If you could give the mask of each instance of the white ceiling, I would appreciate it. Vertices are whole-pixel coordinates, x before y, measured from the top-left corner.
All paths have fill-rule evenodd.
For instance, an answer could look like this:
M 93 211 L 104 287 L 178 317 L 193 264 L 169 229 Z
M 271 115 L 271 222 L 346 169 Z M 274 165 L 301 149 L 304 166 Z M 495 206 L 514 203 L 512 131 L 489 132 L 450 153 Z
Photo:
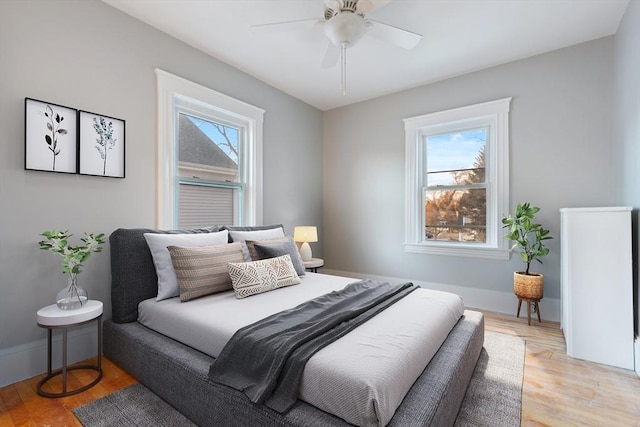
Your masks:
M 181 40 L 323 111 L 564 47 L 614 34 L 630 0 L 393 0 L 371 0 L 379 7 L 366 16 L 371 19 L 422 34 L 423 38 L 415 48 L 408 51 L 367 35 L 347 52 L 347 95 L 343 96 L 340 90 L 340 67 L 322 68 L 321 64 L 328 42 L 321 28 L 312 25 L 286 32 L 253 33 L 250 26 L 275 22 L 322 18 L 324 7 L 323 0 L 102 0 L 108 4 Z

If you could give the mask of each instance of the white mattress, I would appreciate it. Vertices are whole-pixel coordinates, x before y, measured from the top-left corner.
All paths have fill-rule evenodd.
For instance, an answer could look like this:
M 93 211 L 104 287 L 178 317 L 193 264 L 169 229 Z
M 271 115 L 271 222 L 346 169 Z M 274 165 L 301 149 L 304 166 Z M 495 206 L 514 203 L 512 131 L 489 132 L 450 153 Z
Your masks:
M 387 425 L 411 386 L 424 369 L 463 313 L 464 305 L 461 298 L 454 294 L 424 289 L 417 289 L 358 328 L 316 353 L 306 365 L 301 383 L 300 399 L 356 425 L 366 426 Z M 159 301 L 154 298 L 143 301 L 139 306 L 139 322 L 152 329 L 214 357 L 218 355 L 236 330 L 277 312 L 293 307 L 312 298 L 341 288 L 357 279 L 311 273 L 301 277 L 301 284 L 283 288 L 238 300 L 232 291 L 212 295 L 183 303 L 177 297 Z

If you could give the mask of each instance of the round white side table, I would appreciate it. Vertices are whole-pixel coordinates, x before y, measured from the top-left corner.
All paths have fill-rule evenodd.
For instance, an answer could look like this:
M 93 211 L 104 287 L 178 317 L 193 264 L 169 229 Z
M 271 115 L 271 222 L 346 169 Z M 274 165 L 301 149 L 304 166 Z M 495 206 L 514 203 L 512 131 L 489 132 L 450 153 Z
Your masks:
M 315 273 L 317 273 L 317 269 L 323 267 L 324 263 L 324 260 L 320 258 L 311 258 L 311 260 L 307 261 L 303 261 L 303 262 L 305 269 L 310 270 Z
M 98 383 L 101 379 L 103 374 L 101 365 L 102 361 L 102 325 L 103 303 L 95 300 L 88 300 L 83 307 L 73 310 L 61 310 L 54 304 L 41 308 L 37 313 L 37 320 L 38 326 L 48 329 L 47 375 L 37 384 L 37 392 L 40 396 L 53 398 L 70 396 L 86 390 Z M 89 323 L 97 319 L 98 337 L 98 344 L 97 365 L 80 365 L 67 367 L 67 329 Z M 79 369 L 90 369 L 98 372 L 97 378 L 90 383 L 74 390 L 67 390 L 67 371 Z M 63 352 L 62 367 L 52 372 L 52 329 L 63 329 Z M 42 391 L 42 387 L 49 379 L 62 374 L 62 391 L 58 393 Z

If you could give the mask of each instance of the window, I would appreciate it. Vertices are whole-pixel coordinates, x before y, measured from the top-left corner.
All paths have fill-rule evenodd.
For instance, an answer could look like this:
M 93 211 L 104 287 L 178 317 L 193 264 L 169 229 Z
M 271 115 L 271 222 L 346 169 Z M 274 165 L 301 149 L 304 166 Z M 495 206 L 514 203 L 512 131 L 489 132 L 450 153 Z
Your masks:
M 406 201 L 405 250 L 410 252 L 503 259 L 508 259 L 509 251 L 506 242 L 502 237 L 500 218 L 508 209 L 508 117 L 510 97 L 501 100 L 405 119 L 406 183 Z
M 262 127 L 264 111 L 260 109 L 184 79 L 156 69 L 158 88 L 158 100 L 159 146 L 158 165 L 159 177 L 157 226 L 163 228 L 191 228 L 217 224 L 250 225 L 262 223 Z

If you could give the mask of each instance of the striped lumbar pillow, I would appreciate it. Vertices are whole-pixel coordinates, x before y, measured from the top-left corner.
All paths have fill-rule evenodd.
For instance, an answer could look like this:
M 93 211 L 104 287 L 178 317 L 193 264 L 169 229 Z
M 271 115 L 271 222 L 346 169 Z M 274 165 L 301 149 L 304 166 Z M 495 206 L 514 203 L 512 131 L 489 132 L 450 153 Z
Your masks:
M 231 278 L 233 287 L 237 298 L 242 298 L 282 287 L 299 284 L 300 280 L 293 265 L 289 254 L 259 261 L 237 263 L 231 262 L 228 265 L 229 274 Z
M 184 302 L 189 300 L 207 295 L 232 289 L 232 283 L 229 274 L 227 264 L 231 262 L 240 262 L 244 261 L 241 242 L 222 245 L 194 247 L 185 247 L 169 246 L 168 249 L 176 275 L 179 288 L 180 300 Z

